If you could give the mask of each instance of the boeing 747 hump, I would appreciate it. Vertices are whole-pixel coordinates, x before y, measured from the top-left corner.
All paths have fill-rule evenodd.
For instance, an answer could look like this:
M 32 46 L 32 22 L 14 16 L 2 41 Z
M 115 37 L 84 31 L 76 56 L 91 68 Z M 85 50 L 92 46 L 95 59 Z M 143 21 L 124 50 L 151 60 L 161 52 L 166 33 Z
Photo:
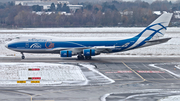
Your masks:
M 164 35 L 168 25 L 172 17 L 172 13 L 164 13 L 153 22 L 140 33 L 132 38 L 112 40 L 102 39 L 78 39 L 70 38 L 66 39 L 62 38 L 44 37 L 37 38 L 36 36 L 30 37 L 18 37 L 14 40 L 6 45 L 7 48 L 14 51 L 21 52 L 22 56 L 22 59 L 26 59 L 23 53 L 53 53 L 60 54 L 61 57 L 71 57 L 75 55 L 77 55 L 78 60 L 79 59 L 91 59 L 92 56 L 98 55 L 102 53 L 110 53 L 126 51 L 138 48 L 154 45 L 166 42 L 172 38 L 163 38 Z

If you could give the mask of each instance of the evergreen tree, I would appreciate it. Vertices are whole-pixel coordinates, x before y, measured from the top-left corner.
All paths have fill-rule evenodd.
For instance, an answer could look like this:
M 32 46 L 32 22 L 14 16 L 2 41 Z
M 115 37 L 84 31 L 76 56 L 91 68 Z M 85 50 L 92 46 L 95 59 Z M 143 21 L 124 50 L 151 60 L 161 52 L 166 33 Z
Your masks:
M 66 11 L 64 12 L 68 13 L 70 12 L 70 10 L 66 3 L 65 3 L 62 8 L 62 11 Z
M 57 11 L 62 11 L 62 4 L 60 3 L 61 4 L 57 4 Z
M 38 11 L 42 11 L 43 7 L 38 5 L 34 5 L 33 7 L 32 5 L 32 10 L 37 12 Z
M 50 9 L 50 11 L 55 11 L 55 5 L 56 4 L 52 3 Z

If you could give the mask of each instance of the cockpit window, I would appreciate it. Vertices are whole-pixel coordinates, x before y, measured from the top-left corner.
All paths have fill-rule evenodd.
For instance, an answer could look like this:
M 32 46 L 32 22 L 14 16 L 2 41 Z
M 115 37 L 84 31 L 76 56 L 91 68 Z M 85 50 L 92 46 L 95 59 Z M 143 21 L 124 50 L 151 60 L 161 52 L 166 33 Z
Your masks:
M 16 39 L 20 39 L 20 37 L 16 37 Z

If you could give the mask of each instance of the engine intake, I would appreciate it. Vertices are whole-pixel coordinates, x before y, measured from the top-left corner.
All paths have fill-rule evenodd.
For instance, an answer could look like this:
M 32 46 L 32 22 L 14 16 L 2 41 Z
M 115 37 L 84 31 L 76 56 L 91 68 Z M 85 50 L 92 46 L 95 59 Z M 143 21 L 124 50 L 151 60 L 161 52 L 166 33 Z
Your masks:
M 95 55 L 95 50 L 93 49 L 84 49 L 83 52 L 84 56 L 95 56 L 96 54 Z
M 62 57 L 72 57 L 72 51 L 64 50 L 62 51 L 60 51 L 61 58 Z

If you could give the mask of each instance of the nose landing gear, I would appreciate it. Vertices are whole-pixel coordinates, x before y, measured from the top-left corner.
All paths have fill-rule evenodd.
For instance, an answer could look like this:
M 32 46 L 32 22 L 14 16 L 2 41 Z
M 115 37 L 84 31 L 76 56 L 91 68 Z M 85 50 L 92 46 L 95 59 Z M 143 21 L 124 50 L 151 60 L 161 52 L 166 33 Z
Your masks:
M 25 59 L 25 57 L 23 53 L 24 52 L 21 52 L 22 56 L 22 57 L 20 58 Z

